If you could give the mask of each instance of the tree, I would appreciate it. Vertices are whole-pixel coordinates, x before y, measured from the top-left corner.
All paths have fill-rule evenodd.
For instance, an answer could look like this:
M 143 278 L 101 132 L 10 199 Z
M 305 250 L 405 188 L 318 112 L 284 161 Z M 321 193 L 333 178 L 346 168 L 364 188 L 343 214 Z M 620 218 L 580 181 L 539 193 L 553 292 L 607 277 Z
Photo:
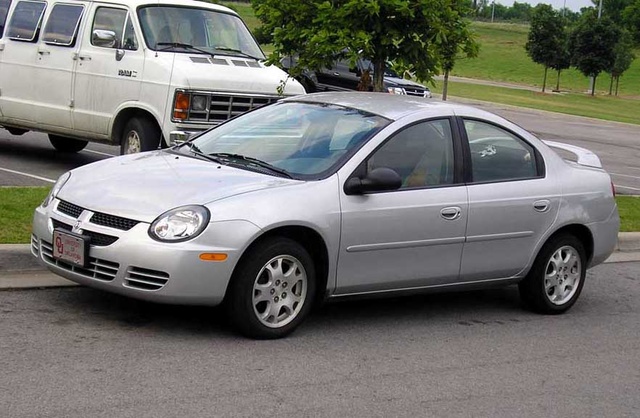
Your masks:
M 556 54 L 550 62 L 549 67 L 557 71 L 557 80 L 556 87 L 554 91 L 560 91 L 560 77 L 561 71 L 570 68 L 571 64 L 571 52 L 569 48 L 569 33 L 567 29 L 563 27 L 562 34 L 559 40 L 560 42 Z
M 614 80 L 616 82 L 615 95 L 618 95 L 619 80 L 623 73 L 628 69 L 635 58 L 633 51 L 633 42 L 631 34 L 627 31 L 623 31 L 617 44 L 614 49 L 615 58 L 612 66 L 608 71 L 611 76 L 611 80 L 609 90 L 609 95 L 613 94 L 612 93 Z
M 448 80 L 450 73 L 454 67 L 456 60 L 461 56 L 471 58 L 478 56 L 479 46 L 469 28 L 469 21 L 464 18 L 458 9 L 451 9 L 451 15 L 446 22 L 446 35 L 440 38 L 437 43 L 437 47 L 442 61 L 442 69 L 444 73 L 442 100 L 446 102 L 448 91 Z
M 440 65 L 440 58 L 437 54 L 436 42 L 446 36 L 446 23 L 452 12 L 462 6 L 463 2 L 456 0 L 327 0 L 288 1 L 276 0 L 251 0 L 257 16 L 273 37 L 274 50 L 267 60 L 271 63 L 278 63 L 283 57 L 298 55 L 289 71 L 293 75 L 299 75 L 306 69 L 316 70 L 329 66 L 340 55 L 355 61 L 359 56 L 371 59 L 373 66 L 373 91 L 382 91 L 385 64 L 390 60 L 415 74 L 419 79 L 430 80 Z
M 531 20 L 531 24 L 527 42 L 525 48 L 530 58 L 535 62 L 544 66 L 544 75 L 542 88 L 542 92 L 545 91 L 548 67 L 560 64 L 557 59 L 558 55 L 562 54 L 566 44 L 563 25 L 563 18 L 550 5 L 544 4 L 538 4 L 533 10 Z
M 613 66 L 615 59 L 615 54 L 614 49 L 620 36 L 620 30 L 610 19 L 603 15 L 599 20 L 594 12 L 584 14 L 571 34 L 570 39 L 570 48 L 572 52 L 572 64 L 587 77 L 593 77 L 593 82 L 591 95 L 595 94 L 596 79 L 600 72 L 608 70 Z
M 635 41 L 640 44 L 640 0 L 634 0 L 636 1 L 630 4 L 623 10 L 622 14 L 622 18 L 625 25 L 632 34 Z

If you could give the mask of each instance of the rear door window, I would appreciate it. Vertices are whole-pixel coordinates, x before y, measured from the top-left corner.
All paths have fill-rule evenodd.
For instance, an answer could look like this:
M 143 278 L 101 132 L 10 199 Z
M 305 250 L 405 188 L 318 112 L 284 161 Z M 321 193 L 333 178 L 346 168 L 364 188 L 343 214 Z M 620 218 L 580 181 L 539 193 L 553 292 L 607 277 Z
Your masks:
M 74 45 L 84 7 L 82 5 L 60 4 L 56 4 L 53 8 L 44 28 L 43 39 L 45 43 L 62 46 L 72 46 Z
M 3 36 L 6 19 L 8 12 L 8 10 L 11 4 L 11 0 L 0 0 L 0 38 L 4 37 Z
M 7 35 L 10 39 L 22 41 L 33 41 L 37 40 L 38 34 L 46 6 L 46 2 L 32 1 L 20 1 L 16 6 L 12 15 L 8 28 Z

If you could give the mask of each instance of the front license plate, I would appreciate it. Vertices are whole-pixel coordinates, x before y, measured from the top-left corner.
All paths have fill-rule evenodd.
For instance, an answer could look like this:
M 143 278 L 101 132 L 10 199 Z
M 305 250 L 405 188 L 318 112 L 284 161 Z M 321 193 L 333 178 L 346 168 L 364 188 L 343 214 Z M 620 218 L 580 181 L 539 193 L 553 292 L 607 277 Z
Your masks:
M 53 258 L 71 263 L 80 266 L 86 266 L 86 262 L 88 258 L 89 237 L 70 233 L 59 229 L 54 229 L 53 238 L 54 243 L 53 248 Z

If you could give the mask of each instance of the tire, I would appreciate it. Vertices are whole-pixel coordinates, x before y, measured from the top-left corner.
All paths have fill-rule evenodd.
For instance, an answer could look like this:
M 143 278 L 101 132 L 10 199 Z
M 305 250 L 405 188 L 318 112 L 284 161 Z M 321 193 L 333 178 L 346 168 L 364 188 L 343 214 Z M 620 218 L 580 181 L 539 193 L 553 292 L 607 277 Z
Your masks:
M 161 138 L 161 132 L 155 121 L 149 118 L 141 117 L 134 117 L 128 121 L 124 128 L 121 140 L 121 147 L 120 154 L 122 155 L 154 150 L 158 148 Z
M 587 261 L 583 244 L 573 235 L 563 234 L 552 238 L 544 245 L 533 264 L 531 271 L 519 285 L 520 298 L 526 307 L 536 312 L 544 314 L 561 314 L 570 309 L 577 300 L 583 288 L 586 274 Z
M 88 143 L 88 141 L 79 140 L 71 138 L 56 135 L 48 134 L 49 140 L 53 147 L 58 151 L 68 153 L 76 153 L 80 151 L 85 148 Z
M 315 294 L 315 272 L 313 260 L 307 251 L 297 242 L 287 238 L 278 237 L 259 243 L 244 256 L 233 275 L 230 285 L 230 293 L 227 302 L 227 311 L 231 321 L 241 333 L 250 338 L 263 339 L 272 339 L 284 337 L 294 331 L 303 321 L 310 311 Z

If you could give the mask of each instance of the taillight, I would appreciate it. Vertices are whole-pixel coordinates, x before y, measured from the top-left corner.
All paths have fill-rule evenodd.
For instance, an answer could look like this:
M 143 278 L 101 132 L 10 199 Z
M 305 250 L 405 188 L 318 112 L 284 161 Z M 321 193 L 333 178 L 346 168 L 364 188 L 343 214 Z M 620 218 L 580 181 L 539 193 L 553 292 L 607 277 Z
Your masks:
M 613 197 L 616 197 L 616 191 L 615 186 L 612 180 L 611 182 L 611 186 Z
M 188 112 L 190 104 L 190 94 L 182 92 L 177 92 L 175 96 L 174 108 L 173 113 L 173 118 L 178 119 L 185 120 L 188 116 Z

